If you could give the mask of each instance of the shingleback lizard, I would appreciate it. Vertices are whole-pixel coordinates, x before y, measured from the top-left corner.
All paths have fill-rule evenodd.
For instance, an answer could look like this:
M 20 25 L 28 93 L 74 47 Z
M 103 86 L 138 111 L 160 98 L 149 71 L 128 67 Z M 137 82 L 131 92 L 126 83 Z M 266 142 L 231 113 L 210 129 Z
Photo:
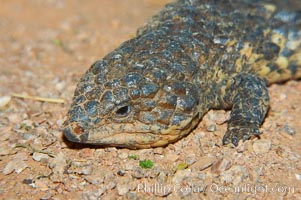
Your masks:
M 232 143 L 236 146 L 240 140 L 245 140 L 260 134 L 259 129 L 269 108 L 267 85 L 301 77 L 301 0 L 220 0 L 179 0 L 167 5 L 145 25 L 137 30 L 137 36 L 123 43 L 116 49 L 107 55 L 101 60 L 96 61 L 82 77 L 76 88 L 72 104 L 64 124 L 64 135 L 68 140 L 79 143 L 87 143 L 100 145 L 133 148 L 145 148 L 163 146 L 176 141 L 185 136 L 196 126 L 206 112 L 211 109 L 232 109 L 226 132 L 222 140 L 223 144 Z

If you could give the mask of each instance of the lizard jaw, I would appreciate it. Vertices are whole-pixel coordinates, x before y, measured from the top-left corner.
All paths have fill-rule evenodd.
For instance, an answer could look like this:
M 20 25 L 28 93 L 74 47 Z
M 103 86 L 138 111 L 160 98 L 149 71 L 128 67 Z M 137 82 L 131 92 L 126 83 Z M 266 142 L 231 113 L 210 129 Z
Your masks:
M 121 132 L 115 133 L 109 132 L 105 133 L 105 132 L 99 130 L 89 131 L 85 131 L 79 126 L 75 123 L 76 124 L 69 124 L 65 126 L 63 132 L 66 139 L 72 142 L 84 144 L 88 144 L 102 146 L 125 147 L 131 149 L 138 149 L 156 147 L 166 146 L 167 144 L 172 143 L 182 138 L 185 134 L 178 134 L 178 130 L 173 129 L 172 131 L 166 131 L 165 134 L 158 134 L 150 132 Z

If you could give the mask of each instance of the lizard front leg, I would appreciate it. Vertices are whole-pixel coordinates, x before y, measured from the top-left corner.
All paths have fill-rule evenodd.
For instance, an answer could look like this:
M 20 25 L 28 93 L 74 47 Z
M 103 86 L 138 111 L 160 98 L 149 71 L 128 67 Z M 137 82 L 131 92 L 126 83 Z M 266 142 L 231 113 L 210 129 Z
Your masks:
M 228 95 L 223 99 L 225 104 L 233 105 L 232 109 L 228 123 L 227 131 L 224 136 L 222 140 L 223 144 L 233 143 L 236 147 L 240 139 L 244 141 L 250 138 L 251 136 L 260 134 L 259 129 L 264 119 L 269 107 L 269 98 L 267 89 L 265 81 L 253 74 L 242 73 L 235 76 L 227 89 Z

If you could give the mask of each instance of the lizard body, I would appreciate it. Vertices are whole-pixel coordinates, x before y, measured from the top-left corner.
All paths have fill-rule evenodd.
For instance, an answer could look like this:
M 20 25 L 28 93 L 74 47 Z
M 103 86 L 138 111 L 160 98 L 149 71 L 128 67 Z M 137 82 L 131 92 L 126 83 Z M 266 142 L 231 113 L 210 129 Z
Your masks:
M 220 1 L 210 0 L 179 0 L 173 3 L 168 4 L 144 26 L 138 29 L 136 37 L 125 42 L 102 59 L 95 62 L 83 76 L 77 86 L 71 107 L 68 113 L 64 129 L 64 134 L 67 139 L 73 142 L 132 148 L 145 148 L 161 146 L 174 142 L 188 134 L 198 123 L 206 112 L 211 109 L 231 109 L 227 131 L 223 139 L 223 144 L 232 143 L 237 146 L 239 140 L 248 140 L 251 136 L 260 134 L 259 129 L 269 108 L 269 99 L 267 86 L 271 84 L 301 77 L 301 0 L 284 0 L 257 1 L 249 0 L 224 0 Z

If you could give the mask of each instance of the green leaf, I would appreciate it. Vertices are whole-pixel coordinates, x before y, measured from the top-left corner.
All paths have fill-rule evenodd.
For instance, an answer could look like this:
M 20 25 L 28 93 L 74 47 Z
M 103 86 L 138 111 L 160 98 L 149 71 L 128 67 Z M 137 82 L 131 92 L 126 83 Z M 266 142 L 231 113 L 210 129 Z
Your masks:
M 179 164 L 178 164 L 176 168 L 178 169 L 176 170 L 182 170 L 188 167 L 189 166 L 185 163 L 181 163 Z
M 145 169 L 152 168 L 153 164 L 154 163 L 150 160 L 141 160 L 143 161 L 139 161 L 139 165 L 140 167 Z
M 134 154 L 135 155 L 129 155 L 128 157 L 129 159 L 133 159 L 136 160 L 137 158 L 138 157 Z

